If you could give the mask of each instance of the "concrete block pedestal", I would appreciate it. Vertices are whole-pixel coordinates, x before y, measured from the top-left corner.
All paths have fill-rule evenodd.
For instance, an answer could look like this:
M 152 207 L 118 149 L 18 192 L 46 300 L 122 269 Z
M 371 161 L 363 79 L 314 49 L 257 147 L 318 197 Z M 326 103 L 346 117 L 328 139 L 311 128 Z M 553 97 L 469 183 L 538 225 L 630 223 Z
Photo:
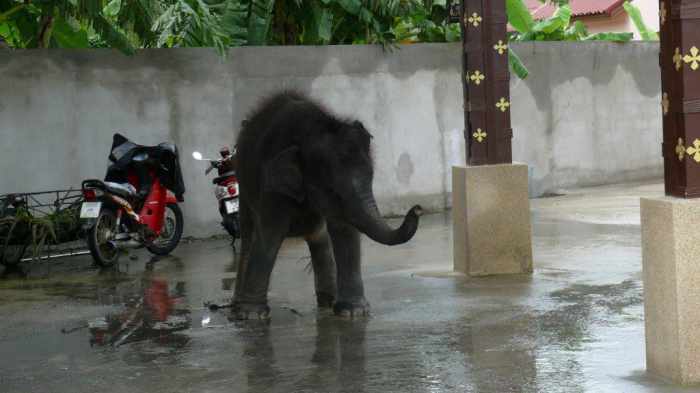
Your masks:
M 530 212 L 528 194 L 528 166 L 521 164 L 503 164 L 468 167 L 453 167 L 453 221 L 454 243 L 454 270 L 472 277 L 505 274 L 520 274 L 532 272 L 532 254 Z
M 670 197 L 641 199 L 641 219 L 645 320 L 646 351 L 647 371 L 651 374 L 683 385 L 700 384 L 700 226 L 700 200 L 689 200 Z

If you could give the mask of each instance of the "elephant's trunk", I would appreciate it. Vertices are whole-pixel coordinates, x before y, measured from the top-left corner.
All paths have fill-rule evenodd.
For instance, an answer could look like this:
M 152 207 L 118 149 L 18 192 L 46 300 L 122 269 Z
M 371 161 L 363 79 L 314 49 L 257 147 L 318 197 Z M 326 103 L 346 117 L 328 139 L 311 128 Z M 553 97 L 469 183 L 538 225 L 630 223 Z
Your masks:
M 411 208 L 404 218 L 402 225 L 397 229 L 393 229 L 384 221 L 379 212 L 372 190 L 371 180 L 363 181 L 355 182 L 354 187 L 355 191 L 354 200 L 349 203 L 353 206 L 350 210 L 351 215 L 350 220 L 355 227 L 376 242 L 386 245 L 396 245 L 406 243 L 413 237 L 417 230 L 419 222 L 419 218 L 422 213 L 422 208 L 417 205 Z

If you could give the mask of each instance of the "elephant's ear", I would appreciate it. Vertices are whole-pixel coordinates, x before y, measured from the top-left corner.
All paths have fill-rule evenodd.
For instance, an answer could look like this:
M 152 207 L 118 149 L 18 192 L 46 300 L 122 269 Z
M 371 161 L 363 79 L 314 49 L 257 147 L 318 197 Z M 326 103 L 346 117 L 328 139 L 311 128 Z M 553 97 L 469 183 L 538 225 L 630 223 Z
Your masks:
M 299 161 L 299 147 L 293 146 L 279 153 L 265 166 L 264 173 L 264 191 L 279 193 L 287 196 L 299 202 L 303 201 L 305 197 L 303 190 L 303 178 Z

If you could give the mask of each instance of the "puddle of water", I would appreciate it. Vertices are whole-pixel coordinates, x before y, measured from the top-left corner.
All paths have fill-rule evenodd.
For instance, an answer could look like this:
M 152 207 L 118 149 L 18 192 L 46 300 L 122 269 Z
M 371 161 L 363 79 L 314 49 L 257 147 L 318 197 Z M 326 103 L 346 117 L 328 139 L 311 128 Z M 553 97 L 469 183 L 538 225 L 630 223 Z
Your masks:
M 91 345 L 109 345 L 115 347 L 135 342 L 152 339 L 162 344 L 186 342 L 188 337 L 175 335 L 175 333 L 189 329 L 192 323 L 190 312 L 187 308 L 182 306 L 182 301 L 185 296 L 185 287 L 184 282 L 177 282 L 172 292 L 166 279 L 154 277 L 145 277 L 141 281 L 141 289 L 139 295 L 132 295 L 129 300 L 119 312 L 110 314 L 88 321 L 88 326 L 91 337 L 90 341 Z
M 288 242 L 273 274 L 270 298 L 273 319 L 268 323 L 230 323 L 225 310 L 211 312 L 202 306 L 206 300 L 221 304 L 228 302 L 236 283 L 229 250 L 223 242 L 197 242 L 177 249 L 178 258 L 160 260 L 150 271 L 134 263 L 123 277 L 101 279 L 97 272 L 87 271 L 47 277 L 45 281 L 0 280 L 0 298 L 9 292 L 46 297 L 17 314 L 9 313 L 16 301 L 0 304 L 0 353 L 18 353 L 14 359 L 0 359 L 7 392 L 43 391 L 50 385 L 56 392 L 129 391 L 168 392 L 186 390 L 221 392 L 453 392 L 679 392 L 639 373 L 644 367 L 638 233 L 618 226 L 536 221 L 533 226 L 536 261 L 535 275 L 524 277 L 498 277 L 469 280 L 448 272 L 452 264 L 449 219 L 428 216 L 414 243 L 391 249 L 365 242 L 365 286 L 374 316 L 357 321 L 340 320 L 327 311 L 316 311 L 312 275 L 304 271 L 303 257 L 308 255 L 303 242 Z M 61 333 L 60 328 L 86 326 L 70 333 Z

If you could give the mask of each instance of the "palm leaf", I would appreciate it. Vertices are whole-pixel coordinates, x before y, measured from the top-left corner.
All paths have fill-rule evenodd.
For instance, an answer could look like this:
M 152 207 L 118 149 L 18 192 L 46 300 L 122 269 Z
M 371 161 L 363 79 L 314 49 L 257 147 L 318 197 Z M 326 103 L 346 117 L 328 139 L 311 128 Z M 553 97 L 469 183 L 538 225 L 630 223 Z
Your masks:
M 92 22 L 92 26 L 105 42 L 111 47 L 119 50 L 128 55 L 131 55 L 135 53 L 135 49 L 125 32 L 120 29 L 110 21 L 103 16 L 100 15 L 93 18 Z
M 249 9 L 248 32 L 248 45 L 265 45 L 267 42 L 267 38 L 273 16 L 274 0 L 250 0 Z

